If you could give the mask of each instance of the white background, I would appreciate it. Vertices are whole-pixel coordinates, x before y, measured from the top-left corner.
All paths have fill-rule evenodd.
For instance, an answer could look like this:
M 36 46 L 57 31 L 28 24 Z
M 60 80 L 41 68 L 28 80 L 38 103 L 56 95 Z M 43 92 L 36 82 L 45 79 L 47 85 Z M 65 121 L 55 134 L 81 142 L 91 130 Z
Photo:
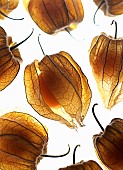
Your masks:
M 0 24 L 5 30 L 9 36 L 12 36 L 14 42 L 19 42 L 26 38 L 31 32 L 34 27 L 34 32 L 32 36 L 23 44 L 19 48 L 23 62 L 21 65 L 21 68 L 15 80 L 4 90 L 0 94 L 0 115 L 12 111 L 20 111 L 28 113 L 36 117 L 40 121 L 48 127 L 49 136 L 48 149 L 47 154 L 54 155 L 66 153 L 68 149 L 68 144 L 70 145 L 71 151 L 69 155 L 63 158 L 59 158 L 55 159 L 51 158 L 45 158 L 38 163 L 37 169 L 49 170 L 57 170 L 62 167 L 72 164 L 72 153 L 74 148 L 78 143 L 82 146 L 77 149 L 76 156 L 76 163 L 82 160 L 86 161 L 91 159 L 95 160 L 99 163 L 94 150 L 92 138 L 94 134 L 100 133 L 100 129 L 94 119 L 91 110 L 94 103 L 98 103 L 98 106 L 95 107 L 96 114 L 104 128 L 109 124 L 112 118 L 117 117 L 123 117 L 123 102 L 118 104 L 110 110 L 105 109 L 101 99 L 97 90 L 97 87 L 94 80 L 89 62 L 89 52 L 88 52 L 92 39 L 97 35 L 104 31 L 106 34 L 114 36 L 115 32 L 115 25 L 110 25 L 113 19 L 117 20 L 118 26 L 118 37 L 123 37 L 122 25 L 123 15 L 113 18 L 105 17 L 102 11 L 99 10 L 96 17 L 96 21 L 99 26 L 94 25 L 93 21 L 93 17 L 94 13 L 97 8 L 93 2 L 89 0 L 82 0 L 85 15 L 83 20 L 76 30 L 72 31 L 71 33 L 77 40 L 73 38 L 66 32 L 61 32 L 56 35 L 49 35 L 41 31 L 33 21 L 25 9 L 22 2 L 20 0 L 19 6 L 8 16 L 15 18 L 20 18 L 24 17 L 24 20 L 20 21 L 16 21 L 10 20 L 6 18 L 4 21 L 0 21 Z M 41 60 L 43 56 L 42 52 L 38 43 L 38 35 L 41 34 L 40 41 L 43 47 L 45 54 L 49 54 L 48 55 L 57 53 L 62 50 L 67 52 L 71 54 L 74 59 L 80 66 L 87 77 L 92 91 L 92 97 L 91 104 L 86 117 L 84 120 L 85 127 L 78 127 L 78 131 L 69 128 L 57 122 L 43 118 L 36 113 L 27 102 L 25 94 L 25 90 L 23 80 L 24 69 L 26 65 L 32 63 L 36 59 Z

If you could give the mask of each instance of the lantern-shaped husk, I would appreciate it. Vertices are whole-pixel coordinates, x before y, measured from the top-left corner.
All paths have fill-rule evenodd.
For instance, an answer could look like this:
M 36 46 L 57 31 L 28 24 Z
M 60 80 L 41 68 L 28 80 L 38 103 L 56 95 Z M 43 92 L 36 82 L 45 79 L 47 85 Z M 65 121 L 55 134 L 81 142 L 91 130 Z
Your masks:
M 83 161 L 82 161 L 76 164 L 74 164 L 70 166 L 68 166 L 64 168 L 60 168 L 59 170 L 102 170 L 102 169 L 99 165 L 99 164 L 92 160 L 90 160 L 85 162 Z
M 0 117 L 0 169 L 9 170 L 9 169 L 16 170 L 35 170 L 37 165 L 42 157 L 39 155 L 46 153 L 47 151 L 47 147 L 48 137 L 47 128 L 43 126 L 40 122 L 33 117 L 25 113 L 15 112 L 10 112 Z
M 52 34 L 60 31 L 66 29 L 71 29 L 69 30 L 76 28 L 77 25 L 82 21 L 84 16 L 84 12 L 81 0 L 71 1 L 73 0 L 44 0 L 23 0 L 24 5 L 27 10 L 32 18 L 39 27 L 41 29 L 45 32 L 49 34 Z
M 17 44 L 12 42 L 12 37 L 8 36 L 7 35 L 5 31 L 1 26 L 0 28 L 0 91 L 4 90 L 10 83 L 14 80 L 18 73 L 20 68 L 20 64 L 22 61 L 22 57 L 21 59 L 20 53 L 17 47 L 26 41 L 32 34 L 34 29 L 32 31 L 30 35 L 23 40 Z
M 4 13 L 6 16 L 18 6 L 19 0 L 0 0 L 0 14 L 0 19 L 5 19 L 5 16 L 3 15 Z M 1 13 L 3 13 L 2 15 Z
M 83 73 L 81 69 L 73 59 L 68 53 L 62 51 L 56 54 L 48 56 L 47 55 L 39 62 L 36 60 L 31 64 L 26 67 L 25 72 L 25 77 L 24 75 L 26 93 L 27 99 L 30 105 L 41 115 L 47 118 L 54 120 L 59 121 L 64 124 L 65 124 L 69 127 L 76 128 L 75 119 L 81 127 L 83 120 L 88 110 L 90 104 L 91 96 L 91 92 L 87 79 Z
M 102 8 L 103 11 L 106 16 L 114 16 L 123 14 L 123 0 L 93 0 L 98 7 L 99 5 L 100 7 L 101 10 Z M 100 5 L 101 3 L 102 4 L 101 7 Z
M 116 39 L 110 36 L 108 36 L 104 33 L 103 32 L 100 36 L 96 36 L 93 40 L 91 45 L 90 54 L 90 63 L 92 67 L 93 74 L 95 78 L 98 88 L 99 91 L 105 106 L 105 107 L 110 109 L 111 108 L 119 102 L 123 100 L 123 70 L 122 66 L 123 62 L 123 40 L 122 38 Z
M 20 67 L 20 63 L 22 60 L 18 49 L 16 48 L 12 50 L 11 49 L 15 44 L 14 42 L 13 44 L 12 37 L 8 36 L 7 35 L 3 28 L 1 26 L 0 28 L 0 91 L 4 89 L 13 81 L 16 76 L 18 72 Z
M 104 131 L 97 135 L 94 135 L 93 140 L 94 138 L 94 144 L 97 154 L 99 158 L 106 167 L 113 170 L 123 170 L 123 120 L 118 118 L 116 118 L 112 120 L 110 124 L 106 127 Z

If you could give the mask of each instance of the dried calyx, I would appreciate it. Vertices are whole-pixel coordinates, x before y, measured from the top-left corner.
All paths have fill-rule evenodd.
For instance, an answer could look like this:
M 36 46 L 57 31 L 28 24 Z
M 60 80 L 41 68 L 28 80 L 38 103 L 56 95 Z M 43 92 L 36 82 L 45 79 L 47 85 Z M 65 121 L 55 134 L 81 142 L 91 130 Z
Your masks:
M 98 90 L 103 101 L 104 105 L 107 109 L 110 109 L 118 103 L 122 101 L 123 99 L 123 88 L 122 90 L 123 83 L 122 79 L 123 69 L 123 64 L 122 66 L 123 60 L 123 38 L 117 38 L 117 22 L 113 20 L 111 24 L 115 24 L 115 33 L 114 37 L 106 35 L 106 33 L 102 32 L 99 36 L 95 36 L 92 41 L 90 48 L 90 64 L 92 68 L 92 72 L 94 76 L 97 86 Z
M 28 37 L 19 43 L 17 45 L 16 43 L 12 41 L 12 37 L 7 35 L 5 31 L 1 26 L 0 29 L 0 37 L 1 35 L 0 44 L 0 63 L 1 61 L 0 70 L 0 91 L 4 90 L 8 85 L 10 85 L 17 75 L 20 69 L 20 64 L 22 61 L 21 55 L 18 48 L 17 47 L 23 43 L 32 35 L 33 31 L 31 33 Z
M 43 158 L 44 157 L 57 158 L 66 156 L 70 151 L 70 146 L 68 145 L 69 149 L 68 150 L 65 154 L 57 155 L 48 155 L 47 153 L 48 137 L 48 131 L 47 127 L 37 120 L 37 119 L 30 115 L 26 113 L 18 112 L 9 112 L 0 117 L 0 169 L 9 170 L 7 169 L 18 170 L 22 169 L 24 170 L 31 169 L 29 170 L 34 170 L 36 169 L 38 164 Z
M 83 6 L 81 0 L 71 1 L 56 0 L 54 1 L 49 0 L 45 1 L 29 0 L 23 0 L 24 5 L 26 9 L 30 15 L 33 20 L 39 27 L 43 31 L 48 34 L 54 34 L 64 30 L 67 28 L 69 31 L 76 28 L 79 23 L 82 22 L 82 21 L 84 17 L 84 11 Z
M 41 61 L 35 60 L 30 64 L 26 66 L 25 71 L 24 77 L 25 83 L 25 88 L 28 102 L 40 115 L 53 120 L 59 121 L 69 127 L 77 129 L 77 124 L 78 124 L 83 127 L 83 120 L 86 115 L 87 112 L 90 104 L 91 98 L 91 90 L 89 86 L 88 81 L 86 77 L 79 66 L 74 60 L 71 55 L 66 52 L 62 51 L 56 54 L 50 55 L 45 55 L 45 54 L 41 45 L 40 42 L 39 43 L 44 56 L 42 60 Z M 39 37 L 38 36 L 38 41 L 39 41 Z
M 123 119 L 117 118 L 113 118 L 115 119 L 112 119 L 109 125 L 107 125 L 105 129 L 100 125 L 99 121 L 96 122 L 99 124 L 99 125 L 102 131 L 98 134 L 95 134 L 93 137 L 93 142 L 96 153 L 99 159 L 103 164 L 106 168 L 114 170 L 114 169 L 121 170 L 123 169 Z M 94 109 L 96 103 L 93 107 L 92 111 L 95 116 Z M 95 119 L 97 120 L 97 118 Z

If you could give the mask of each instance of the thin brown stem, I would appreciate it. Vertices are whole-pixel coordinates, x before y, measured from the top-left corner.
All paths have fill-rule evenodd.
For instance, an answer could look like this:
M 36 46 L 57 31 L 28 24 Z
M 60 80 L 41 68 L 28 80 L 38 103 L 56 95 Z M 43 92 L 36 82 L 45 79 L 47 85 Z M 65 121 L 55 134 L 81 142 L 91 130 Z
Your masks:
M 20 19 L 15 18 L 12 18 L 8 16 L 1 11 L 0 10 L 0 14 L 9 19 L 14 20 L 23 20 L 25 18 L 18 18 Z
M 49 155 L 41 154 L 42 157 L 46 157 L 55 158 L 63 157 L 69 154 L 70 150 L 70 146 L 68 144 L 69 149 L 68 150 L 65 154 L 57 155 Z
M 94 24 L 96 24 L 98 26 L 95 21 L 96 15 L 99 9 L 105 4 L 105 0 L 102 0 L 102 1 L 99 5 L 97 9 L 94 14 L 93 20 Z
M 117 23 L 114 19 L 111 24 L 111 25 L 115 23 L 115 34 L 114 38 L 117 39 Z
M 15 49 L 20 45 L 24 43 L 28 38 L 29 40 L 29 37 L 33 34 L 34 30 L 33 28 L 32 31 L 30 35 L 22 41 L 19 43 L 11 47 L 10 48 L 11 51 Z
M 73 36 L 67 28 L 65 28 L 65 30 L 73 39 L 78 40 L 74 37 Z
M 97 103 L 93 105 L 92 110 L 93 115 L 95 119 L 102 131 L 104 131 L 104 128 L 103 127 L 97 118 L 94 111 L 95 106 L 98 105 Z
M 45 54 L 41 44 L 39 39 L 40 35 L 40 33 L 38 37 L 38 42 L 42 51 L 42 52 L 45 57 Z
M 76 145 L 75 149 L 74 147 L 73 156 L 73 163 L 74 165 L 76 161 L 75 160 L 75 156 L 76 150 L 79 146 L 80 148 L 80 145 Z

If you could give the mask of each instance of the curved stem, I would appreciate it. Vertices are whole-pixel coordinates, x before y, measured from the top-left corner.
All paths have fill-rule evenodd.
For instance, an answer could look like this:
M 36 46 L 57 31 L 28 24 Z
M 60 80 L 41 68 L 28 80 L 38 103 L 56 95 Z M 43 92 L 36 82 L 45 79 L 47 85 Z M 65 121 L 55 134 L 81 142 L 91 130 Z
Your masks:
M 73 36 L 67 28 L 65 28 L 65 30 L 73 39 L 78 40 L 74 37 Z
M 117 39 L 117 23 L 114 19 L 111 24 L 111 26 L 114 22 L 115 24 L 115 34 L 114 38 Z
M 79 39 L 74 37 L 71 33 L 68 28 L 63 29 L 75 40 L 77 41 L 86 40 L 84 39 Z
M 69 154 L 70 150 L 70 146 L 68 144 L 69 149 L 68 149 L 67 153 L 60 155 L 49 155 L 41 154 L 41 156 L 45 157 L 56 158 L 63 157 Z
M 17 18 L 12 18 L 8 16 L 1 11 L 0 10 L 0 14 L 9 19 L 16 20 L 23 20 L 25 18 L 15 19 Z
M 15 49 L 20 45 L 22 44 L 33 34 L 34 30 L 33 28 L 32 31 L 30 35 L 22 41 L 19 43 L 11 47 L 10 48 L 11 51 Z
M 45 57 L 45 54 L 41 44 L 39 38 L 41 34 L 39 34 L 38 38 L 38 42 L 42 51 L 42 52 Z
M 95 18 L 98 11 L 104 4 L 106 2 L 103 0 L 102 1 L 99 5 L 97 9 L 94 14 L 93 20 L 94 24 L 98 25 L 95 23 Z
M 78 145 L 74 148 L 73 155 L 73 164 L 75 164 L 75 155 L 77 147 L 80 147 L 80 145 Z
M 100 123 L 95 114 L 94 109 L 95 106 L 98 105 L 97 103 L 93 105 L 92 110 L 93 115 L 95 119 L 102 131 L 104 131 L 104 129 L 102 125 Z

